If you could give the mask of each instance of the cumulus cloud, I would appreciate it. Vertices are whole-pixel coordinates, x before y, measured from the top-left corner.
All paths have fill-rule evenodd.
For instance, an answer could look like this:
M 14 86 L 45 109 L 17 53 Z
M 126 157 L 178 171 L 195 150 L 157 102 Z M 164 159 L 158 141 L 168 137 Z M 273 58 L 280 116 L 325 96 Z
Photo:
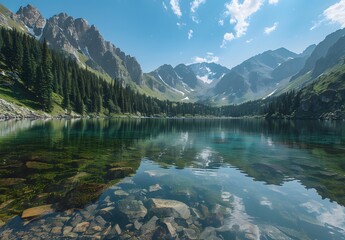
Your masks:
M 193 63 L 204 63 L 202 62 L 213 63 L 211 62 L 217 63 L 219 61 L 219 57 L 214 55 L 215 54 L 211 52 L 207 52 L 206 56 L 205 57 L 201 57 L 197 56 L 193 58 L 192 57 Z
M 333 5 L 326 9 L 323 13 L 324 17 L 329 21 L 334 22 L 332 23 L 337 23 L 341 25 L 341 27 L 345 27 L 345 0 L 340 0 L 339 2 Z
M 273 26 L 269 27 L 265 27 L 264 29 L 264 33 L 268 35 L 277 29 L 277 28 L 279 24 L 278 22 L 275 22 Z
M 279 1 L 280 0 L 269 0 L 269 4 L 277 4 Z
M 241 3 L 239 3 L 239 0 L 233 0 L 229 3 L 225 4 L 226 10 L 226 15 L 231 17 L 230 18 L 230 23 L 235 25 L 236 37 L 240 37 L 246 34 L 247 30 L 249 26 L 249 21 L 250 17 L 260 9 L 263 4 L 264 0 L 245 0 Z
M 222 19 L 221 18 L 218 22 L 219 25 L 222 26 L 224 25 L 224 20 Z
M 179 0 L 170 0 L 170 3 L 172 10 L 176 16 L 177 15 L 179 17 L 183 16 L 182 15 L 181 8 L 180 10 Z
M 223 39 L 223 41 L 220 47 L 223 48 L 225 48 L 228 42 L 229 42 L 235 39 L 235 37 L 233 33 L 225 33 Z
M 194 0 L 191 4 L 191 12 L 194 13 L 195 13 L 197 9 L 198 9 L 200 5 L 206 3 L 206 0 Z
M 190 40 L 193 36 L 193 31 L 191 28 L 188 32 L 188 39 Z

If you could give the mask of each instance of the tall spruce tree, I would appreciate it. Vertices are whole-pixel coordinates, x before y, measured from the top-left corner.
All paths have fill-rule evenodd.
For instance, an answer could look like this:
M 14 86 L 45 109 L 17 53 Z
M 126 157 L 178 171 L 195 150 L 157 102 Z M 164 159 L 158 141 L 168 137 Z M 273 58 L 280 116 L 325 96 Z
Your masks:
M 50 53 L 47 44 L 46 40 L 45 38 L 43 43 L 42 50 L 42 87 L 41 85 L 42 92 L 40 93 L 42 102 L 41 102 L 43 109 L 49 112 L 51 111 L 52 105 L 52 91 L 53 87 L 52 84 L 53 80 L 53 76 L 51 68 L 52 65 Z

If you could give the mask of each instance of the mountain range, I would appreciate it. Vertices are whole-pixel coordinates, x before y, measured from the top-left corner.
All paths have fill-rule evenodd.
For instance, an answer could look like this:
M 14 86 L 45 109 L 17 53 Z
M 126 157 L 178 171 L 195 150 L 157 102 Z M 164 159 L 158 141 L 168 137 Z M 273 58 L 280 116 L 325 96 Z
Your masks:
M 271 96 L 276 96 L 292 90 L 299 90 L 311 84 L 323 75 L 333 71 L 335 67 L 343 62 L 345 54 L 345 30 L 341 29 L 329 35 L 319 44 L 307 47 L 303 52 L 298 54 L 283 48 L 266 51 L 250 58 L 237 66 L 229 69 L 216 63 L 207 62 L 188 64 L 179 64 L 175 67 L 168 64 L 164 64 L 153 71 L 148 73 L 143 73 L 140 65 L 135 58 L 125 53 L 113 44 L 105 40 L 99 31 L 94 25 L 90 26 L 86 20 L 81 18 L 75 19 L 65 13 L 61 13 L 46 19 L 33 5 L 20 8 L 15 14 L 0 5 L 0 25 L 10 28 L 14 28 L 27 33 L 41 41 L 46 40 L 52 49 L 62 51 L 78 61 L 80 65 L 110 80 L 115 78 L 122 81 L 124 85 L 128 85 L 141 93 L 161 99 L 189 102 L 200 102 L 216 106 L 232 104 L 239 104 L 250 100 L 265 99 Z

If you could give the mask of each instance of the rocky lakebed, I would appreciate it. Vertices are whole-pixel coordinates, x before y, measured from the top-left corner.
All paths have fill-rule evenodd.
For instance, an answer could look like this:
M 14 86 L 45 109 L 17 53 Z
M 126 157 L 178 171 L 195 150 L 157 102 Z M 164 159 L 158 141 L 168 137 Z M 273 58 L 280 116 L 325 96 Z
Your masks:
M 142 173 L 150 178 L 146 189 L 137 185 L 134 177 L 126 177 L 119 183 L 112 186 L 103 192 L 97 201 L 88 205 L 82 209 L 69 209 L 62 211 L 55 211 L 53 205 L 43 205 L 24 210 L 21 216 L 16 216 L 0 229 L 0 239 L 7 239 L 108 239 L 207 239 L 211 240 L 224 239 L 244 239 L 248 240 L 263 239 L 293 239 L 288 236 L 296 234 L 292 230 L 266 225 L 256 225 L 251 222 L 250 218 L 245 212 L 242 200 L 228 192 L 223 192 L 217 196 L 202 191 L 203 189 L 195 189 L 187 187 L 176 188 L 161 181 L 155 184 L 155 179 L 166 177 L 164 172 L 149 170 Z

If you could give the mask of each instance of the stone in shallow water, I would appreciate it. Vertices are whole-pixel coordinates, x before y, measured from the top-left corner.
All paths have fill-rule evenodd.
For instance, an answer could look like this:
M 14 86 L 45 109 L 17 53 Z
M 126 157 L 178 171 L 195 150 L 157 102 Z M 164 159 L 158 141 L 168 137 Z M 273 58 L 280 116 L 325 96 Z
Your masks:
M 26 167 L 30 169 L 35 169 L 39 170 L 50 169 L 54 167 L 54 165 L 46 163 L 33 161 L 29 161 L 27 162 L 26 163 Z
M 162 189 L 159 184 L 156 184 L 149 187 L 149 192 L 154 192 Z
M 112 179 L 123 178 L 129 175 L 130 174 L 134 173 L 134 172 L 133 168 L 129 167 L 116 167 L 118 168 L 113 168 L 109 169 L 107 175 L 107 179 L 112 180 Z
M 120 201 L 119 200 L 118 205 L 119 211 L 124 214 L 130 219 L 128 220 L 132 220 L 145 217 L 147 213 L 147 209 L 146 209 L 141 201 L 133 200 L 129 200 L 125 199 Z
M 2 178 L 4 179 L 0 179 L 0 186 L 10 186 L 19 184 L 25 181 L 25 179 L 19 178 Z
M 152 204 L 152 211 L 161 217 L 171 217 L 187 219 L 191 216 L 189 208 L 186 204 L 175 200 L 171 200 L 159 199 L 152 198 L 151 200 Z
M 52 205 L 48 204 L 50 205 L 44 205 L 36 207 L 31 208 L 24 210 L 21 217 L 24 219 L 29 218 L 31 218 L 52 213 L 54 212 L 54 208 L 53 210 Z
M 65 226 L 63 229 L 63 235 L 65 236 L 69 234 L 70 233 L 72 233 L 70 232 L 74 229 L 73 228 L 72 226 Z
M 191 240 L 198 239 L 198 237 L 196 231 L 193 229 L 186 228 L 185 230 L 184 228 L 184 233 L 188 240 L 189 239 Z
M 62 231 L 62 227 L 53 227 L 51 231 L 51 233 L 56 235 L 60 235 Z
M 114 192 L 115 196 L 128 196 L 129 194 L 123 190 L 117 190 Z
M 171 236 L 171 237 L 175 237 L 177 234 L 176 230 L 170 222 L 164 222 L 164 224 L 165 224 L 168 231 Z
M 70 225 L 74 227 L 81 222 L 82 222 L 83 218 L 82 217 L 78 212 L 77 215 L 76 213 L 72 219 L 71 218 Z
M 90 225 L 90 223 L 88 222 L 84 222 L 77 224 L 78 225 L 74 228 L 73 232 L 80 233 L 81 233 L 85 232 Z
M 115 208 L 113 207 L 107 207 L 102 209 L 97 213 L 101 216 L 96 217 L 99 218 L 97 217 L 104 219 L 108 221 L 111 221 L 114 216 L 114 212 Z
M 142 228 L 142 223 L 140 223 L 137 219 L 134 223 L 134 226 L 136 230 L 140 230 L 141 226 Z

